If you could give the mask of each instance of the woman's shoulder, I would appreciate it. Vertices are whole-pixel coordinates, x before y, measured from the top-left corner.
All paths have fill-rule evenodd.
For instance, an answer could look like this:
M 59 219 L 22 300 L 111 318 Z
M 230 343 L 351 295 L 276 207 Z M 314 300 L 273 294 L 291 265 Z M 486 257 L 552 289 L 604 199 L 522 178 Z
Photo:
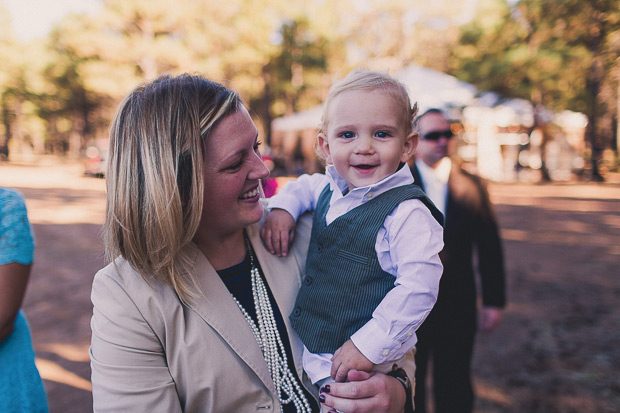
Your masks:
M 160 338 L 164 333 L 168 322 L 173 318 L 177 308 L 183 305 L 172 288 L 156 280 L 146 280 L 124 258 L 118 258 L 97 272 L 92 283 L 91 298 L 94 307 L 93 314 L 97 320 L 113 319 L 128 329 L 140 330 L 144 324 Z
M 119 256 L 96 273 L 95 280 L 101 279 L 110 280 L 122 285 L 132 281 L 136 277 L 140 277 L 139 273 L 131 265 L 128 261 L 121 256 Z
M 12 262 L 18 262 L 25 265 L 32 263 L 34 252 L 34 240 L 31 227 L 29 222 L 24 198 L 22 194 L 15 190 L 8 188 L 0 188 L 0 264 L 4 264 Z
M 14 214 L 12 213 L 20 212 L 25 213 L 26 209 L 25 200 L 23 195 L 18 191 L 14 189 L 10 188 L 0 187 L 0 217 L 4 216 L 9 213 Z
M 152 300 L 154 298 L 159 301 L 158 297 L 166 296 L 171 294 L 176 296 L 172 288 L 155 279 L 146 280 L 125 258 L 117 257 L 114 261 L 110 263 L 96 273 L 93 281 L 92 292 L 93 298 L 98 298 L 104 301 L 115 300 L 107 293 L 115 289 L 119 294 L 121 291 L 135 303 Z
M 18 199 L 23 201 L 23 195 L 17 190 L 12 188 L 4 187 L 0 187 L 0 200 L 11 199 Z

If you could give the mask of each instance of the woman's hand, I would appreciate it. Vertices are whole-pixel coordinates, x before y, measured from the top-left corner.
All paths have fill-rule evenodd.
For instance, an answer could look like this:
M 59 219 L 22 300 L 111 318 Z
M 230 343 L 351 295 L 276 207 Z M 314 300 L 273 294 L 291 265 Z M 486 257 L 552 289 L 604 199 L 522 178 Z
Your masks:
M 346 413 L 382 412 L 389 413 L 402 413 L 404 410 L 406 395 L 403 385 L 396 379 L 380 373 L 370 373 L 354 370 L 349 370 L 347 383 L 339 383 L 333 382 L 321 388 L 320 400 L 323 405 L 331 407 L 333 412 L 339 411 Z

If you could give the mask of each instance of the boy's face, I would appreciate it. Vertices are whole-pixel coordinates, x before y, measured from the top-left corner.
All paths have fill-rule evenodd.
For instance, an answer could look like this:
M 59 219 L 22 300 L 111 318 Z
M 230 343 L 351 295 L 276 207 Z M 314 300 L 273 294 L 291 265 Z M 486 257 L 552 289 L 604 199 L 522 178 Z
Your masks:
M 406 162 L 412 156 L 417 144 L 417 133 L 413 132 L 406 134 L 406 120 L 403 116 L 403 111 L 389 93 L 378 90 L 350 90 L 340 94 L 333 99 L 328 109 L 325 133 L 319 134 L 319 145 L 323 151 L 327 163 L 333 164 L 338 174 L 346 180 L 350 189 L 373 184 L 394 173 L 401 162 Z

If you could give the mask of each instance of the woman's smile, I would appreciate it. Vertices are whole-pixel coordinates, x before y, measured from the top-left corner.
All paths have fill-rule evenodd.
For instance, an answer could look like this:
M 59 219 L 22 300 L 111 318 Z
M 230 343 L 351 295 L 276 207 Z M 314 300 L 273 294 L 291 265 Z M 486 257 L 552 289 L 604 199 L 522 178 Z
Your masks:
M 260 193 L 258 186 L 257 186 L 252 189 L 244 193 L 240 196 L 240 199 L 247 200 L 245 199 L 255 198 L 255 196 L 257 201 Z

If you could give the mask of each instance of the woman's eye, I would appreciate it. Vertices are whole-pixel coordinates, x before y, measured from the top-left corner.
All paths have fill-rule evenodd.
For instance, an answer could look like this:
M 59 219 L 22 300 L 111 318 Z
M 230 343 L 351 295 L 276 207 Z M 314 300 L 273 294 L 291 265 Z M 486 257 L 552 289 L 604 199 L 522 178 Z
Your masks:
M 354 137 L 355 136 L 353 132 L 343 132 L 339 134 L 339 136 L 346 139 L 350 139 Z
M 241 159 L 241 160 L 233 164 L 228 167 L 229 170 L 236 170 L 240 168 L 243 164 L 243 159 Z
M 262 141 L 258 141 L 258 139 L 255 144 L 253 150 L 254 148 L 254 151 L 258 153 L 259 152 L 259 148 L 262 143 Z

